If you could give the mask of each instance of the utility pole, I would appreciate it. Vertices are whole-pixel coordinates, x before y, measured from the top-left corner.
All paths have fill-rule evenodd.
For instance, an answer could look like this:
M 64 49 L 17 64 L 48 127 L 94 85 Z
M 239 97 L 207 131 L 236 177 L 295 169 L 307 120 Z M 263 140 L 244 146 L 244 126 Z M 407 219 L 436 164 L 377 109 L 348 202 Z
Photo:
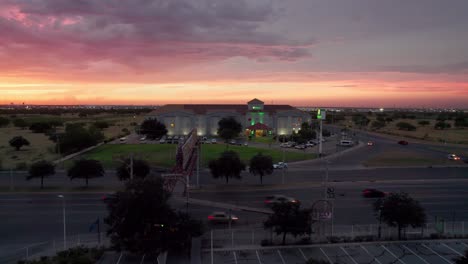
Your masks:
M 132 152 L 130 155 L 130 179 L 133 180 L 134 176 L 134 157 Z
M 200 164 L 201 147 L 201 143 L 199 142 L 198 141 L 197 148 L 197 156 L 196 179 L 196 184 L 199 189 L 200 187 L 199 180 Z
M 285 168 L 285 150 L 283 147 L 283 159 L 282 174 L 282 184 L 285 184 L 285 170 L 284 172 Z
M 322 132 L 323 134 L 323 129 L 322 125 L 323 121 L 324 120 L 320 119 L 320 125 L 319 140 L 319 157 L 322 157 L 322 146 L 323 136 Z

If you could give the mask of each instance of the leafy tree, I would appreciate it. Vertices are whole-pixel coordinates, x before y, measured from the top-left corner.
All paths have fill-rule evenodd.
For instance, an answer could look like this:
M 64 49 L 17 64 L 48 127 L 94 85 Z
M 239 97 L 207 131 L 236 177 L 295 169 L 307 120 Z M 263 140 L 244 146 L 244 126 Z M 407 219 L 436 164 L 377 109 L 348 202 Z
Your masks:
M 34 122 L 36 123 L 32 123 L 29 128 L 33 133 L 45 133 L 52 129 L 52 125 L 48 122 Z
M 16 136 L 9 140 L 10 147 L 11 146 L 13 147 L 17 150 L 15 151 L 19 151 L 21 147 L 25 146 L 29 146 L 30 144 L 30 142 L 26 139 L 21 136 Z
M 97 121 L 93 123 L 93 127 L 94 126 L 97 128 L 101 129 L 105 129 L 109 127 L 109 123 L 105 121 Z
M 3 117 L 0 116 L 0 127 L 4 127 L 9 125 L 10 121 L 10 119 Z
M 385 122 L 389 123 L 393 121 L 393 118 L 389 117 L 386 117 L 385 120 Z
M 133 161 L 133 174 L 134 178 L 145 178 L 150 172 L 150 166 L 145 160 L 135 159 Z M 129 159 L 125 159 L 117 168 L 117 172 L 116 172 L 118 177 L 121 181 L 125 180 L 129 180 L 131 177 L 130 172 L 131 174 L 131 160 Z
M 417 128 L 413 125 L 409 123 L 405 122 L 398 122 L 396 125 L 396 127 L 400 130 L 415 131 L 416 129 Z
M 97 144 L 104 139 L 104 136 L 100 130 L 92 126 L 87 129 L 79 124 L 67 124 L 64 134 L 60 136 L 59 145 L 61 152 L 66 154 L 75 152 L 93 146 Z
M 297 141 L 305 142 L 312 139 L 316 138 L 317 135 L 316 134 L 315 130 L 311 128 L 310 124 L 306 122 L 304 122 L 301 124 L 301 128 L 298 133 L 299 137 L 299 140 Z
M 43 188 L 43 184 L 44 178 L 55 174 L 55 165 L 50 162 L 43 160 L 42 160 L 32 164 L 29 169 L 29 174 L 26 179 L 30 180 L 34 178 L 41 178 L 41 189 Z
M 101 163 L 99 161 L 90 159 L 82 159 L 74 162 L 73 166 L 68 170 L 68 176 L 72 180 L 76 178 L 80 178 L 85 179 L 86 185 L 87 188 L 88 186 L 88 181 L 92 178 L 103 177 L 105 172 L 103 167 Z
M 222 118 L 218 123 L 218 128 L 217 132 L 218 136 L 225 140 L 225 142 L 229 141 L 229 140 L 234 138 L 237 137 L 242 130 L 242 125 L 232 117 L 227 117 L 229 118 Z
M 451 125 L 450 124 L 443 121 L 440 121 L 436 123 L 434 127 L 436 129 L 442 130 L 446 129 L 451 128 Z
M 209 168 L 213 177 L 216 178 L 220 178 L 224 177 L 227 183 L 229 182 L 229 178 L 236 178 L 241 179 L 240 173 L 245 170 L 245 164 L 240 160 L 239 156 L 236 152 L 232 151 L 226 151 L 222 153 L 218 159 L 212 160 L 209 163 Z
M 164 251 L 171 250 L 180 251 L 190 249 L 191 238 L 202 234 L 202 226 L 201 222 L 191 219 L 187 214 L 175 212 L 168 203 L 170 193 L 163 188 L 163 181 L 160 177 L 133 180 L 127 183 L 124 191 L 120 191 L 110 197 L 106 202 L 109 213 L 104 222 L 109 226 L 108 235 L 114 248 L 119 251 L 129 251 L 133 253 L 144 254 L 158 254 Z
M 365 115 L 359 114 L 352 116 L 353 123 L 354 121 L 355 125 L 357 125 L 361 127 L 367 127 L 370 122 L 370 118 L 369 120 Z
M 25 121 L 26 120 L 19 118 L 17 118 L 13 120 L 13 124 L 14 126 L 19 128 L 24 129 L 30 125 Z
M 454 259 L 455 263 L 456 264 L 468 264 L 468 250 L 466 250 L 463 256 L 457 257 L 459 258 Z
M 419 125 L 424 126 L 428 125 L 431 123 L 427 120 L 422 120 L 418 122 Z
M 388 224 L 389 226 L 398 228 L 398 238 L 401 239 L 401 231 L 409 226 L 416 227 L 420 227 L 426 223 L 426 215 L 423 207 L 419 203 L 419 202 L 410 197 L 407 193 L 392 193 L 387 197 L 379 200 L 375 202 L 374 207 L 377 217 L 381 217 L 382 221 Z
M 167 130 L 165 125 L 157 120 L 158 119 L 146 119 L 141 125 L 140 130 L 141 134 L 147 135 L 146 136 L 150 139 L 152 139 L 159 138 L 167 134 Z
M 286 235 L 289 233 L 296 237 L 296 236 L 306 234 L 311 234 L 311 224 L 312 222 L 310 212 L 309 210 L 301 210 L 299 204 L 295 203 L 278 203 L 274 204 L 272 208 L 273 212 L 264 223 L 264 228 L 267 229 L 272 228 L 274 232 L 278 235 L 283 234 L 282 243 L 284 246 Z
M 386 123 L 385 125 L 385 121 L 374 121 L 371 123 L 371 127 L 375 129 L 379 129 L 385 127 Z
M 455 127 L 468 127 L 468 116 L 458 116 L 455 120 L 455 124 L 454 122 Z
M 250 159 L 250 164 L 249 169 L 250 173 L 251 173 L 256 176 L 260 176 L 260 181 L 262 185 L 263 182 L 263 176 L 267 175 L 271 175 L 273 172 L 273 161 L 271 156 L 267 156 L 263 155 L 260 153 L 257 154 Z

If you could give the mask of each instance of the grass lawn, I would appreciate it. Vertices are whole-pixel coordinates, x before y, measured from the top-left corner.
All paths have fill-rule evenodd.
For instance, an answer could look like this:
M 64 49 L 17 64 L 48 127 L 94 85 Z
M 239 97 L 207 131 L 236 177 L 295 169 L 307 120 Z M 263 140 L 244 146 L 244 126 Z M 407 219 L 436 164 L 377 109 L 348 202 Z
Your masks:
M 177 145 L 173 144 L 110 144 L 108 145 L 104 145 L 90 152 L 85 154 L 85 158 L 89 158 L 99 160 L 107 167 L 113 167 L 116 163 L 113 159 L 114 156 L 119 155 L 127 156 L 131 153 L 133 153 L 138 157 L 147 160 L 152 166 L 167 167 L 175 166 L 175 154 Z M 239 153 L 242 160 L 247 164 L 250 158 L 260 152 L 261 152 L 265 155 L 271 155 L 275 163 L 282 160 L 282 151 L 276 150 L 258 148 L 241 146 L 229 146 L 229 150 L 233 150 Z M 202 166 L 207 166 L 209 160 L 217 158 L 227 147 L 223 144 L 208 144 L 202 146 L 202 152 L 201 156 L 202 160 Z M 311 159 L 315 158 L 316 154 L 307 154 L 292 152 L 285 152 L 285 159 L 287 162 Z
M 49 140 L 48 137 L 43 134 L 33 133 L 28 130 L 24 130 L 13 127 L 8 127 L 0 128 L 0 161 L 3 169 L 15 169 L 18 164 L 23 164 L 29 165 L 34 162 L 42 159 L 49 160 L 53 160 L 58 158 L 58 155 L 54 153 L 55 143 Z M 18 151 L 17 151 L 9 145 L 9 140 L 15 136 L 22 136 L 30 142 L 30 146 L 24 146 Z
M 365 166 L 373 167 L 378 166 L 426 166 L 435 165 L 454 164 L 446 159 L 441 158 L 439 159 L 432 157 L 426 156 L 419 153 L 413 152 L 407 152 L 389 151 L 376 156 L 364 162 Z

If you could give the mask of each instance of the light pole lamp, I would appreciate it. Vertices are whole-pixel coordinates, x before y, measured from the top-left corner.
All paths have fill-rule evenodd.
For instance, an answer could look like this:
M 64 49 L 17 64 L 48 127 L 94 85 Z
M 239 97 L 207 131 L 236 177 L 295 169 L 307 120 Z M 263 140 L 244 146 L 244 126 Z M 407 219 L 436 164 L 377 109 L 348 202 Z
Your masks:
M 68 249 L 67 248 L 66 241 L 66 209 L 65 196 L 63 195 L 58 195 L 57 197 L 61 199 L 62 199 L 62 205 L 63 223 L 63 234 L 64 246 L 64 250 Z

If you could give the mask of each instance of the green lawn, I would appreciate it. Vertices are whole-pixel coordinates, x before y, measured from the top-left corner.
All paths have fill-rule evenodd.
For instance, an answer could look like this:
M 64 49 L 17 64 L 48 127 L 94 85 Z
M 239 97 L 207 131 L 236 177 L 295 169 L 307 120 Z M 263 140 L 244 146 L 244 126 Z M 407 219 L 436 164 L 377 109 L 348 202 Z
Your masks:
M 110 167 L 115 166 L 114 156 L 115 157 L 119 155 L 127 156 L 131 153 L 134 153 L 136 157 L 144 159 L 149 161 L 151 165 L 162 167 L 172 167 L 175 163 L 175 159 L 176 145 L 170 144 L 137 144 L 133 145 L 129 144 L 110 144 L 108 145 L 104 145 L 86 154 L 85 153 L 85 158 L 100 160 L 106 167 Z M 282 151 L 277 150 L 240 146 L 229 146 L 229 150 L 233 150 L 239 153 L 240 157 L 244 162 L 248 163 L 249 159 L 261 151 L 265 155 L 271 155 L 275 163 L 276 162 L 281 161 L 283 156 Z M 209 160 L 217 158 L 222 152 L 226 150 L 226 145 L 222 144 L 208 144 L 202 146 L 202 152 L 201 156 L 202 160 L 202 165 L 206 166 Z M 316 154 L 307 154 L 292 152 L 285 152 L 285 159 L 287 162 L 311 159 L 315 158 Z

